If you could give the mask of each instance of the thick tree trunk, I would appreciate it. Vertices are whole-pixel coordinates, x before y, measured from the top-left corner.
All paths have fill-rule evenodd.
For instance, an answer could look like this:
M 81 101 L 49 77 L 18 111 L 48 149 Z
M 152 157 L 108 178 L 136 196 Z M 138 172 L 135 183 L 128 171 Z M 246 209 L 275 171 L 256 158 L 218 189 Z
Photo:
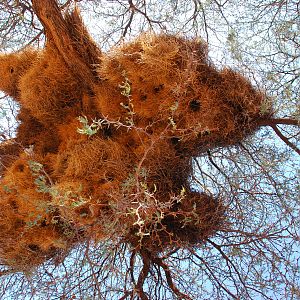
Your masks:
M 32 0 L 33 8 L 41 22 L 45 30 L 47 39 L 52 41 L 57 48 L 60 54 L 63 58 L 67 66 L 87 92 L 90 93 L 93 91 L 93 85 L 99 80 L 93 71 L 96 67 L 90 64 L 82 55 L 82 49 L 78 49 L 78 40 L 76 41 L 72 35 L 72 29 L 70 29 L 70 22 L 67 22 L 63 16 L 56 1 L 57 0 Z M 94 42 L 92 46 L 96 51 L 95 56 L 101 53 L 99 49 L 96 49 Z

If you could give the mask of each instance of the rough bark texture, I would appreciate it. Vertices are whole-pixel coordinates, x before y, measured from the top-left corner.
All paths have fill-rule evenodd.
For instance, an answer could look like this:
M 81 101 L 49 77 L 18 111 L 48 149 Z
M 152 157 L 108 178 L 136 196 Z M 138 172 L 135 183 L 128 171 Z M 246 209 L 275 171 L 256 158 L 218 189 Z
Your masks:
M 92 71 L 91 66 L 87 65 L 76 49 L 75 42 L 72 37 L 68 29 L 68 24 L 64 18 L 55 0 L 32 0 L 33 7 L 44 28 L 45 28 L 47 38 L 53 41 L 53 42 L 69 68 L 74 75 L 87 91 L 87 92 L 91 92 L 93 90 L 92 86 L 97 80 Z

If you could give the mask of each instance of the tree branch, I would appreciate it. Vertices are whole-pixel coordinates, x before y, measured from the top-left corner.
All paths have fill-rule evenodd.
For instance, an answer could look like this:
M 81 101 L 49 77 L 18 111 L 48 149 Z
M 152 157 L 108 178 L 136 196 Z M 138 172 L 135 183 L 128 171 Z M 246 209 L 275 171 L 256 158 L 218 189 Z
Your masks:
M 262 126 L 270 126 L 280 124 L 285 125 L 289 125 L 300 126 L 300 124 L 298 120 L 294 119 L 276 118 L 272 118 L 270 119 L 263 119 L 259 121 L 258 121 L 257 125 Z
M 141 271 L 139 275 L 138 282 L 137 280 L 136 288 L 140 298 L 143 300 L 147 300 L 149 299 L 145 292 L 144 293 L 143 287 L 145 280 L 147 277 L 149 273 L 150 269 L 150 260 L 147 252 L 141 252 L 141 254 L 143 262 L 143 266 Z
M 286 136 L 283 135 L 276 125 L 270 125 L 279 138 L 288 146 L 292 149 L 299 155 L 300 155 L 300 149 L 295 145 L 291 142 L 289 140 Z
M 157 257 L 155 258 L 153 258 L 153 262 L 159 266 L 163 269 L 166 277 L 167 283 L 169 287 L 179 299 L 191 300 L 193 298 L 191 298 L 187 295 L 181 292 L 175 285 L 173 281 L 173 277 L 169 268 L 167 264 L 163 262 L 163 261 L 161 258 Z
M 215 280 L 218 285 L 220 289 L 222 289 L 229 295 L 234 299 L 238 300 L 239 298 L 230 291 L 218 278 L 215 274 L 213 270 L 212 270 L 207 262 L 192 249 L 190 249 L 191 253 L 202 262 L 205 266 L 207 270 L 207 274 L 211 274 L 209 275 Z

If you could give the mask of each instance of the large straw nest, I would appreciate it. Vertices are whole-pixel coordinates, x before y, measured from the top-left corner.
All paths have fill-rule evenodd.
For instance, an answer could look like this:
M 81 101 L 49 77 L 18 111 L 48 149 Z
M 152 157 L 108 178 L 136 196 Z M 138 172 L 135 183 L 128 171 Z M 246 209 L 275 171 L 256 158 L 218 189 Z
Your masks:
M 138 251 L 162 252 L 170 248 L 199 245 L 223 226 L 225 210 L 221 199 L 190 190 L 189 180 L 192 173 L 192 157 L 218 146 L 227 146 L 238 142 L 256 129 L 258 120 L 269 115 L 261 112 L 265 96 L 253 87 L 247 79 L 229 69 L 217 70 L 208 60 L 206 44 L 200 40 L 192 40 L 166 35 L 143 35 L 135 41 L 113 49 L 108 54 L 102 54 L 90 37 L 82 23 L 77 11 L 66 16 L 67 29 L 74 43 L 74 48 L 96 77 L 91 86 L 92 91 L 86 91 L 71 72 L 55 47 L 48 41 L 45 49 L 37 53 L 31 50 L 20 54 L 0 57 L 5 79 L 0 88 L 19 99 L 20 103 L 19 124 L 16 140 L 19 146 L 1 146 L 0 153 L 5 169 L 2 173 L 0 199 L 3 209 L 0 215 L 0 249 L 0 261 L 23 269 L 31 262 L 36 265 L 70 247 L 77 241 L 93 238 L 97 240 L 105 238 L 121 239 L 130 244 Z M 102 124 L 93 134 L 84 134 L 83 126 L 89 126 L 95 119 Z M 78 116 L 87 117 L 88 124 L 79 123 Z M 12 245 L 13 232 L 17 233 L 16 246 Z M 37 171 L 32 166 L 33 162 L 40 163 Z M 10 73 L 12 63 L 15 69 Z
M 243 138 L 253 131 L 250 122 L 261 117 L 260 108 L 265 98 L 263 94 L 253 88 L 248 80 L 228 69 L 219 72 L 208 62 L 205 43 L 186 40 L 163 35 L 156 37 L 143 36 L 134 42 L 115 49 L 104 58 L 99 70 L 99 76 L 106 80 L 96 88 L 96 105 L 101 113 L 110 120 L 128 123 L 129 118 L 133 124 L 147 124 L 147 122 L 140 122 L 140 118 L 149 120 L 154 124 L 151 129 L 157 133 L 170 128 L 168 136 L 181 142 L 181 151 L 189 155 L 195 155 L 199 153 L 198 149 L 206 149 L 220 145 L 230 145 Z M 130 90 L 124 94 L 125 84 Z

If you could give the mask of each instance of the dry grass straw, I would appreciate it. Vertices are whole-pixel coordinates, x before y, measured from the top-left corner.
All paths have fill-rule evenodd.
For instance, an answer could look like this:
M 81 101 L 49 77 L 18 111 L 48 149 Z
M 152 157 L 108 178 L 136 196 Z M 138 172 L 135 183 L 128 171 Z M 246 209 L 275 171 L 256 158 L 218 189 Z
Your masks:
M 102 64 L 99 69 L 100 78 L 107 79 L 115 85 L 119 84 L 125 74 L 130 79 L 132 83 L 139 84 L 143 82 L 156 86 L 172 79 L 176 70 L 185 67 L 183 58 L 189 55 L 195 64 L 200 64 L 205 63 L 207 59 L 207 51 L 206 44 L 200 41 L 190 41 L 179 37 L 164 35 L 152 35 L 146 34 L 140 36 L 137 40 L 119 47 L 112 49 L 103 59 Z
M 126 110 L 123 108 L 121 103 L 123 103 L 127 100 L 126 97 L 122 96 L 120 87 L 117 85 L 115 86 L 107 82 L 101 82 L 95 89 L 96 94 L 95 99 L 95 105 L 97 110 L 105 117 L 112 121 L 116 121 L 121 120 L 119 121 L 125 122 L 126 118 Z M 118 83 L 122 84 L 122 78 Z
M 60 168 L 61 175 L 65 178 L 82 178 L 80 179 L 88 178 L 95 181 L 100 181 L 108 178 L 109 176 L 118 177 L 117 173 L 126 174 L 126 167 L 124 164 L 127 155 L 122 145 L 119 144 L 110 140 L 103 140 L 100 138 L 94 138 L 85 142 L 77 143 L 74 140 L 74 144 L 57 158 L 64 164 L 64 169 Z
M 213 235 L 218 230 L 219 230 L 224 220 L 224 208 L 221 199 L 215 198 L 204 193 L 188 191 L 175 209 L 176 213 L 174 215 L 170 214 L 171 216 L 165 220 L 166 226 L 173 230 L 175 237 L 182 241 L 185 241 L 189 244 L 201 243 L 207 238 Z
M 76 144 L 84 143 L 88 140 L 88 136 L 78 133 L 78 128 L 82 127 L 81 126 L 80 121 L 79 123 L 78 117 L 72 117 L 71 115 L 71 118 L 65 118 L 63 124 L 58 124 L 57 127 L 56 133 L 59 138 L 60 142 L 59 149 L 59 153 L 63 153 L 73 145 Z
M 29 166 L 29 162 L 30 158 L 25 154 L 27 153 L 22 152 L 17 160 L 6 170 L 5 177 L 3 180 L 4 184 L 8 184 L 10 187 L 10 184 L 13 188 L 14 186 L 21 187 L 33 187 L 34 185 L 34 177 L 31 170 Z M 40 160 L 40 157 L 36 156 L 35 157 L 36 160 Z
M 101 65 L 98 71 L 100 78 L 107 80 L 96 91 L 98 108 L 106 117 L 119 118 L 125 113 L 120 104 L 126 100 L 124 96 L 120 96 L 121 93 L 120 88 L 126 82 L 130 83 L 133 109 L 137 116 L 147 118 L 160 117 L 160 114 L 166 115 L 176 99 L 174 99 L 174 91 L 180 79 L 186 80 L 189 78 L 181 78 L 184 69 L 185 77 L 196 77 L 195 73 L 198 65 L 207 61 L 207 52 L 206 45 L 199 41 L 189 41 L 178 37 L 163 35 L 159 36 L 151 35 L 143 35 L 137 40 L 133 42 L 112 50 L 108 55 L 104 57 Z M 110 86 L 108 96 L 104 91 L 106 85 Z
M 57 153 L 60 142 L 60 138 L 56 131 L 56 127 L 45 126 L 32 116 L 28 110 L 23 108 L 20 111 L 18 115 L 18 119 L 20 123 L 17 129 L 16 139 L 16 143 L 20 145 L 21 148 L 26 151 L 34 151 L 34 153 L 41 156 L 45 156 L 51 153 Z
M 3 236 L 3 232 L 0 237 L 1 246 L 0 255 L 0 260 L 2 264 L 8 265 L 18 271 L 28 271 L 48 260 L 66 249 L 67 245 L 63 240 L 60 235 L 54 228 L 48 227 L 38 227 L 34 228 L 24 228 L 18 231 L 14 228 L 10 231 L 6 232 L 7 236 Z
M 47 258 L 54 255 L 60 236 L 58 232 L 51 223 L 51 216 L 47 202 L 49 200 L 44 195 L 36 191 L 36 186 L 33 178 L 24 159 L 18 159 L 11 167 L 7 169 L 5 178 L 1 181 L 0 200 L 1 206 L 0 229 L 0 241 L 1 245 L 0 258 L 2 262 L 18 269 L 27 269 L 41 263 Z
M 22 147 L 17 143 L 15 139 L 10 139 L 0 144 L 0 176 L 2 176 L 5 171 L 14 161 L 18 159 L 19 155 L 19 154 L 22 150 Z
M 26 147 L 33 144 L 37 141 L 37 137 L 40 133 L 44 131 L 45 127 L 35 118 L 30 114 L 30 111 L 22 107 L 19 112 L 17 118 L 18 122 L 19 120 L 19 125 L 17 129 L 17 134 L 16 138 L 18 142 L 22 144 L 25 148 Z
M 262 93 L 254 89 L 254 88 L 248 80 L 240 74 L 228 68 L 224 68 L 220 73 L 222 80 L 222 95 L 225 101 L 229 102 L 229 103 L 236 111 L 241 113 L 244 112 L 244 117 L 250 119 L 257 116 L 261 109 L 262 102 L 264 101 L 265 95 Z
M 45 156 L 52 153 L 57 153 L 61 140 L 59 135 L 58 135 L 54 126 L 46 126 L 40 123 L 37 119 L 33 117 L 27 109 L 22 108 L 19 113 L 18 116 L 19 125 L 17 129 L 16 136 L 16 143 L 25 151 L 32 151 L 36 154 L 41 156 Z
M 35 60 L 33 65 L 24 76 L 20 78 L 19 88 L 21 92 L 20 97 L 20 101 L 23 106 L 29 110 L 33 117 L 34 117 L 42 123 L 47 125 L 50 122 L 62 122 L 62 118 L 66 116 L 70 107 L 71 107 L 81 99 L 82 95 L 82 91 L 77 81 L 71 73 L 55 48 L 51 43 L 48 43 L 43 51 L 39 53 L 39 57 Z
M 31 221 L 37 217 L 37 215 L 41 215 L 42 220 L 47 214 L 47 207 L 50 200 L 49 195 L 42 193 L 38 191 L 39 185 L 38 187 L 37 180 L 39 175 L 35 173 L 30 165 L 31 159 L 26 156 L 27 155 L 22 154 L 10 167 L 6 169 L 5 175 L 1 180 L 1 188 L 4 192 L 5 199 L 10 203 L 11 203 L 12 209 L 15 207 L 19 214 L 23 215 L 23 221 Z M 2 198 L 1 201 L 5 201 Z M 34 157 L 37 159 L 37 156 Z
M 62 231 L 56 224 L 52 223 L 54 216 L 45 210 L 38 207 L 28 199 L 33 199 L 26 196 L 32 197 L 32 194 L 28 195 L 13 195 L 1 192 L 1 205 L 2 209 L 0 215 L 0 241 L 1 245 L 0 254 L 0 262 L 12 266 L 15 270 L 24 271 L 29 270 L 37 266 L 62 251 L 67 249 L 71 242 L 62 233 Z
M 65 15 L 65 20 L 67 24 L 68 31 L 74 43 L 73 47 L 74 46 L 82 59 L 86 64 L 90 66 L 96 75 L 96 65 L 101 63 L 102 52 L 101 51 L 95 42 L 91 37 L 85 26 L 81 17 L 78 8 L 70 12 Z
M 182 187 L 187 185 L 188 177 L 191 173 L 192 169 L 191 170 L 190 158 L 186 158 L 179 155 L 171 143 L 165 140 L 161 140 L 159 139 L 150 145 L 140 146 L 138 150 L 140 151 L 138 158 L 137 164 L 141 170 L 143 169 L 147 172 L 145 181 L 149 187 L 153 188 L 155 186 L 157 193 L 164 195 L 172 193 L 179 193 Z
M 29 48 L 20 52 L 9 54 L 0 54 L 0 90 L 1 90 L 16 100 L 19 100 L 19 88 L 18 86 L 19 78 L 25 74 L 32 65 L 33 62 L 36 58 L 38 54 L 34 49 Z
M 52 194 L 41 189 L 47 187 L 51 188 L 51 182 L 47 182 L 46 177 L 44 184 L 39 183 L 42 173 L 37 173 L 32 167 L 30 163 L 35 162 L 39 160 L 43 162 L 39 156 L 29 157 L 23 153 L 10 167 L 6 169 L 5 176 L 1 179 L 0 200 L 1 207 L 0 220 L 0 241 L 1 245 L 0 254 L 0 261 L 18 270 L 26 271 L 40 264 L 59 253 L 68 249 L 72 245 L 75 238 L 75 229 L 60 215 L 53 198 Z

